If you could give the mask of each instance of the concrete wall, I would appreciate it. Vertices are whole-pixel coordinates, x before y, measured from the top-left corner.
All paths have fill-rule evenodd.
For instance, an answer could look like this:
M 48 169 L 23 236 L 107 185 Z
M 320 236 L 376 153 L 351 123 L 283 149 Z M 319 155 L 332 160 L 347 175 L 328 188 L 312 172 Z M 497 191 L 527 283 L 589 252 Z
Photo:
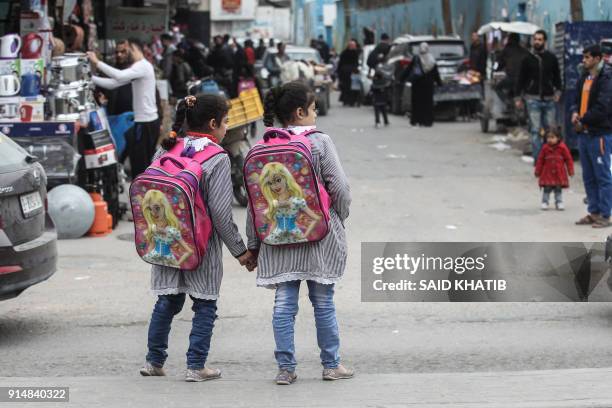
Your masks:
M 408 0 L 382 7 L 360 8 L 358 0 L 350 0 L 351 30 L 346 34 L 343 25 L 345 12 L 343 2 L 337 1 L 338 16 L 334 39 L 334 43 L 338 48 L 348 37 L 355 37 L 362 40 L 362 28 L 367 25 L 378 33 L 387 32 L 392 38 L 406 33 L 419 34 L 444 33 L 444 23 L 441 0 Z M 481 25 L 494 20 L 525 20 L 540 25 L 550 33 L 552 39 L 556 22 L 571 20 L 570 0 L 450 0 L 452 26 L 455 33 L 468 41 L 470 33 Z M 612 0 L 582 0 L 584 20 L 612 21 Z

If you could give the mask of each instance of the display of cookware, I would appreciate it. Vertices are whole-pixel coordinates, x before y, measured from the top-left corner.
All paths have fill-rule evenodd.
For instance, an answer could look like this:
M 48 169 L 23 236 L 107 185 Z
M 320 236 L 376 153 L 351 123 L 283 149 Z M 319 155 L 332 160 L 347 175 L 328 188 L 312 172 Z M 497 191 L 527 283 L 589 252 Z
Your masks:
M 26 74 L 21 76 L 21 96 L 28 97 L 36 96 L 40 94 L 41 88 L 41 81 L 42 75 L 38 70 L 34 73 Z
M 91 78 L 91 72 L 89 62 L 85 54 L 79 53 L 68 53 L 63 56 L 54 57 L 52 61 L 52 81 L 56 83 L 69 84 L 80 81 L 89 81 Z
M 9 34 L 4 36 L 0 37 L 0 58 L 5 59 L 13 59 L 18 58 L 20 49 L 22 44 L 22 41 L 19 35 L 15 34 Z
M 20 104 L 18 98 L 0 98 L 0 120 L 19 120 L 20 116 Z
M 39 34 L 33 33 L 29 33 L 23 37 L 23 45 L 21 51 L 21 57 L 24 59 L 36 59 L 40 58 L 43 46 L 43 38 Z
M 20 83 L 19 79 L 16 75 L 12 74 L 6 75 L 0 75 L 0 96 L 13 96 L 19 94 L 20 90 Z
M 74 85 L 61 85 L 56 89 L 50 88 L 48 98 L 52 115 L 54 116 L 78 113 L 90 108 L 91 106 L 95 106 L 92 89 L 91 88 L 90 83 L 83 82 L 79 82 Z

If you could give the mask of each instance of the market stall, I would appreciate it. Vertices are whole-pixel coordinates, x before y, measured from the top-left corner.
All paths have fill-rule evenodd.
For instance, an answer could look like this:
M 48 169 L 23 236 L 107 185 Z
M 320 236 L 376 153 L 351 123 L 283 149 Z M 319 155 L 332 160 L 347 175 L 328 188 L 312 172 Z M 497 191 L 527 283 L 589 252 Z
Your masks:
M 67 183 L 78 185 L 90 193 L 100 193 L 107 203 L 115 225 L 120 217 L 118 165 L 115 146 L 104 110 L 95 102 L 89 61 L 83 52 L 61 52 L 60 42 L 53 38 L 53 21 L 48 12 L 48 3 L 44 0 L 21 1 L 19 32 L 6 33 L 0 39 L 0 131 L 15 140 L 39 161 L 45 169 L 48 179 L 48 188 Z M 72 50 L 85 47 L 82 29 L 75 25 L 63 25 L 67 34 L 65 49 Z

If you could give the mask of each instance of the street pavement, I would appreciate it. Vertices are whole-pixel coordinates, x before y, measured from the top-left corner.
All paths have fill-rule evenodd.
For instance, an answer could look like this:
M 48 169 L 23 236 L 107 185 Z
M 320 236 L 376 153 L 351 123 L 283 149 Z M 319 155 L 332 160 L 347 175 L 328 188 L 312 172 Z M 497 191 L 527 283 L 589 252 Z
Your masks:
M 347 227 L 349 259 L 345 277 L 336 290 L 336 302 L 341 333 L 343 362 L 357 369 L 357 378 L 337 383 L 322 383 L 313 316 L 304 287 L 300 296 L 300 311 L 295 325 L 299 383 L 282 389 L 271 382 L 276 372 L 271 321 L 273 291 L 255 287 L 254 275 L 242 270 L 234 259 L 225 253 L 225 274 L 208 365 L 223 369 L 224 379 L 204 384 L 186 384 L 182 380 L 191 319 L 190 300 L 176 319 L 170 339 L 167 379 L 139 378 L 138 369 L 144 360 L 148 322 L 155 298 L 149 294 L 149 267 L 136 257 L 130 237 L 133 225 L 125 221 L 108 237 L 60 241 L 59 270 L 49 281 L 31 288 L 18 298 L 0 303 L 0 386 L 70 385 L 72 406 L 270 406 L 561 407 L 612 407 L 612 387 L 608 386 L 612 364 L 612 306 L 602 303 L 361 303 L 360 242 L 381 241 L 602 241 L 609 232 L 574 226 L 574 221 L 585 213 L 579 167 L 570 189 L 564 191 L 566 212 L 539 210 L 540 194 L 531 164 L 523 162 L 518 151 L 491 148 L 492 135 L 480 134 L 478 122 L 436 123 L 433 128 L 410 128 L 406 118 L 391 116 L 391 127 L 374 130 L 372 107 L 344 108 L 334 105 L 327 116 L 318 119 L 318 127 L 333 137 L 351 182 L 353 203 Z M 245 210 L 236 206 L 234 217 L 244 232 Z M 610 295 L 604 281 L 594 290 L 602 299 Z

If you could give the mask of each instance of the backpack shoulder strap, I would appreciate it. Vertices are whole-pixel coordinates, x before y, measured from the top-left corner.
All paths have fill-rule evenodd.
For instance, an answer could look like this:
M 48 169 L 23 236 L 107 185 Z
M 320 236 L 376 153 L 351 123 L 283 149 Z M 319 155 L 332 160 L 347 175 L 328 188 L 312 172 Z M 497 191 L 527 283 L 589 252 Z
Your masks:
M 203 150 L 194 154 L 191 159 L 195 160 L 202 164 L 216 155 L 226 153 L 224 149 L 218 145 L 214 143 L 210 142 Z M 182 157 L 182 153 L 184 149 L 184 139 L 179 139 L 176 145 L 169 151 L 167 153 L 175 156 Z

